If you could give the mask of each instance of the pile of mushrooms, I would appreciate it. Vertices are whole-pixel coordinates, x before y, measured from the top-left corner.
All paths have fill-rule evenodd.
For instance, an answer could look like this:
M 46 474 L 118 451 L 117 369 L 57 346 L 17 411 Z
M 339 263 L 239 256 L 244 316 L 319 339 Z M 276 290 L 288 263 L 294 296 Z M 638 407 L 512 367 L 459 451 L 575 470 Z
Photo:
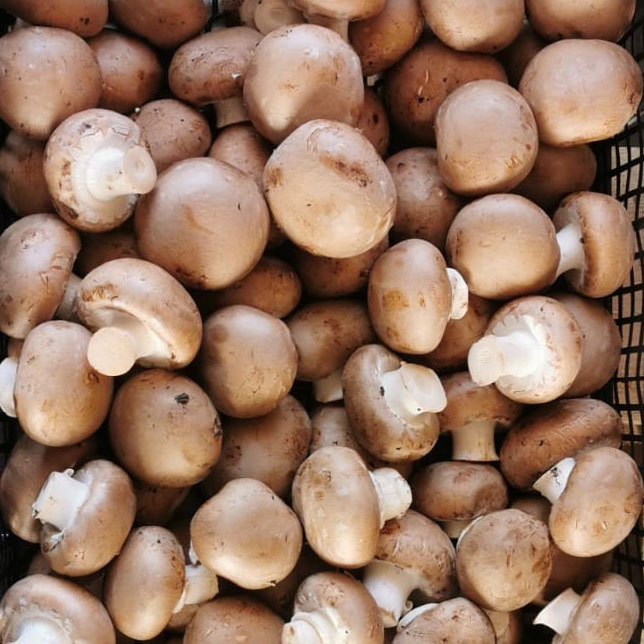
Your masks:
M 617 42 L 633 21 L 635 0 L 154 0 L 7 0 L 0 5 L 17 20 L 0 42 L 0 206 L 9 223 L 0 234 L 0 410 L 14 422 L 16 440 L 0 474 L 0 509 L 6 530 L 35 547 L 30 564 L 0 600 L 0 644 L 233 644 L 374 644 L 568 642 L 627 644 L 636 630 L 640 604 L 631 582 L 610 570 L 613 557 L 641 518 L 644 484 L 631 447 L 622 451 L 623 419 L 600 395 L 619 367 L 623 341 L 605 300 L 628 282 L 637 244 L 630 214 L 618 200 L 593 190 L 598 165 L 589 144 L 613 137 L 632 121 L 643 95 L 639 64 Z

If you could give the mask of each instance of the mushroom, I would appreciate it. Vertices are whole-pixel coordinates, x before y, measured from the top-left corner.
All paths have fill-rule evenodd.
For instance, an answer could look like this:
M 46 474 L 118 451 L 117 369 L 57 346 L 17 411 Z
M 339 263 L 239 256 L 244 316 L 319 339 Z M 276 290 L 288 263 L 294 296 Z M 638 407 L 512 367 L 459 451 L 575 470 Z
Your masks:
M 592 192 L 577 192 L 563 200 L 553 218 L 561 255 L 556 276 L 564 274 L 570 288 L 584 296 L 599 298 L 610 295 L 625 282 L 632 266 L 636 247 L 635 235 L 630 216 L 621 203 L 608 195 Z
M 546 213 L 533 203 L 518 195 L 496 194 L 478 199 L 463 207 L 456 216 L 447 234 L 446 249 L 448 262 L 463 275 L 471 292 L 481 297 L 501 300 L 539 292 L 554 282 L 560 255 L 557 244 L 555 228 Z
M 288 0 L 242 0 L 239 12 L 242 23 L 257 29 L 263 35 L 267 35 L 274 30 L 287 25 L 301 24 L 305 22 L 304 18 L 301 12 L 291 6 Z
M 636 61 L 625 49 L 613 43 L 597 40 L 567 39 L 549 45 L 535 55 L 528 65 L 519 84 L 519 90 L 531 108 L 538 127 L 540 141 L 553 146 L 565 147 L 605 139 L 619 133 L 636 112 L 642 97 L 643 84 L 641 71 Z
M 342 378 L 346 411 L 356 439 L 372 455 L 384 461 L 393 462 L 416 460 L 428 453 L 434 446 L 438 438 L 439 428 L 437 413 L 446 407 L 445 393 L 435 372 L 426 367 L 401 361 L 396 355 L 381 345 L 372 344 L 359 348 L 348 360 L 343 371 Z
M 580 145 L 564 148 L 559 148 L 541 144 L 533 168 L 525 179 L 513 189 L 514 193 L 524 196 L 548 212 L 554 211 L 564 197 L 574 192 L 589 190 L 595 181 L 597 169 L 597 161 L 591 148 L 586 145 Z
M 93 453 L 96 446 L 94 441 L 85 441 L 78 444 L 64 447 L 47 447 L 36 442 L 23 434 L 18 439 L 8 457 L 0 479 L 0 507 L 5 525 L 18 537 L 32 543 L 39 543 L 41 526 L 32 516 L 32 505 L 46 479 L 52 472 L 74 467 L 79 463 L 88 459 Z
M 533 623 L 547 626 L 557 633 L 553 641 L 590 641 L 589 637 L 598 644 L 626 644 L 630 642 L 638 624 L 640 612 L 640 601 L 634 587 L 623 577 L 613 573 L 605 572 L 589 584 L 581 596 L 571 589 L 566 590 L 562 593 L 537 615 Z
M 130 378 L 119 388 L 110 411 L 109 426 L 110 442 L 117 460 L 130 474 L 139 480 L 150 485 L 178 488 L 187 488 L 204 479 L 212 469 L 220 456 L 222 439 L 221 424 L 216 410 L 206 393 L 193 381 L 185 376 L 160 369 L 144 370 Z
M 187 627 L 182 642 L 186 644 L 228 644 L 232 642 L 255 642 L 265 644 L 280 644 L 283 625 L 283 620 L 257 600 L 247 595 L 238 595 L 229 597 L 222 597 L 201 606 Z
M 133 524 L 136 508 L 136 501 L 130 479 L 121 468 L 106 460 L 92 460 L 75 472 L 69 468 L 63 472 L 52 472 L 45 482 L 33 504 L 33 516 L 43 524 L 41 531 L 41 549 L 53 570 L 62 575 L 77 577 L 93 573 L 102 568 L 116 556 L 122 547 Z
M 331 30 L 315 25 L 289 25 L 272 31 L 257 46 L 246 75 L 243 91 L 243 98 L 251 121 L 260 134 L 273 143 L 278 144 L 301 125 L 315 119 L 331 119 L 352 125 L 356 123 L 364 98 L 363 80 L 359 58 L 352 48 Z
M 518 35 L 522 26 L 524 15 L 524 0 L 487 0 L 483 2 L 476 0 L 420 0 L 420 6 L 426 21 L 433 33 L 444 43 L 455 50 L 485 53 L 493 53 L 509 45 Z
M 24 339 L 35 326 L 53 318 L 64 297 L 66 288 L 69 282 L 73 265 L 80 248 L 80 240 L 76 232 L 54 215 L 44 214 L 27 215 L 7 227 L 0 236 L 0 331 L 15 339 Z
M 400 622 L 392 644 L 419 644 L 431 641 L 458 642 L 475 642 L 479 644 L 496 644 L 495 632 L 485 612 L 467 599 L 459 597 L 436 604 L 428 604 L 417 608 L 406 614 Z
M 302 11 L 305 17 L 309 22 L 330 27 L 342 36 L 344 40 L 348 40 L 348 22 L 367 19 L 376 16 L 382 12 L 385 6 L 385 0 L 290 0 L 292 5 Z
M 98 372 L 108 375 L 123 375 L 137 362 L 140 366 L 178 369 L 188 365 L 196 355 L 202 338 L 202 323 L 195 303 L 179 282 L 161 268 L 144 260 L 132 258 L 122 258 L 113 260 L 99 266 L 86 275 L 80 285 L 76 301 L 76 312 L 83 323 L 95 332 L 88 346 L 88 361 Z
M 441 380 L 448 404 L 439 414 L 440 429 L 444 432 L 452 432 L 452 458 L 456 461 L 475 461 L 482 462 L 499 460 L 495 448 L 495 433 L 497 429 L 508 429 L 517 421 L 523 410 L 523 406 L 505 396 L 493 385 L 479 386 L 474 383 L 469 373 L 465 371 L 448 375 Z
M 434 124 L 437 110 L 449 93 L 461 85 L 471 81 L 486 78 L 506 82 L 506 75 L 500 63 L 491 56 L 480 54 L 457 52 L 447 47 L 437 40 L 417 44 L 400 62 L 386 71 L 384 83 L 384 97 L 391 123 L 406 139 L 416 145 L 435 145 Z
M 580 371 L 570 387 L 565 393 L 565 397 L 581 397 L 592 393 L 600 389 L 609 382 L 619 365 L 622 341 L 619 329 L 609 312 L 599 302 L 581 297 L 570 293 L 552 293 L 551 296 L 565 306 L 573 316 L 579 325 L 581 333 L 582 362 Z
M 452 461 L 434 463 L 417 470 L 411 483 L 414 502 L 414 508 L 432 520 L 441 522 L 441 527 L 450 538 L 457 539 L 461 533 L 476 518 L 494 511 L 505 509 L 508 505 L 508 488 L 502 476 L 493 466 L 483 464 Z
M 203 486 L 208 495 L 212 496 L 231 480 L 242 478 L 253 478 L 263 483 L 279 496 L 285 497 L 290 490 L 293 478 L 298 467 L 306 457 L 311 436 L 311 422 L 303 406 L 293 396 L 286 396 L 273 411 L 264 416 L 252 419 L 232 420 L 225 423 L 222 455 L 212 472 L 204 482 Z
M 0 98 L 0 117 L 10 128 L 31 139 L 45 141 L 57 125 L 74 113 L 94 107 L 98 104 L 102 85 L 100 69 L 95 56 L 89 45 L 78 36 L 66 30 L 47 27 L 24 27 L 0 37 Z
M 238 122 L 248 120 L 241 98 L 246 76 L 255 47 L 262 39 L 262 35 L 253 29 L 241 26 L 211 31 L 198 36 L 181 46 L 174 54 L 168 70 L 168 80 L 171 91 L 177 98 L 200 107 L 214 102 L 217 129 Z
M 267 242 L 269 222 L 268 210 L 258 186 L 247 174 L 225 163 L 207 158 L 181 160 L 169 168 L 159 177 L 154 190 L 139 201 L 136 209 L 135 222 L 137 245 L 142 257 L 164 268 L 186 286 L 199 289 L 219 289 L 229 286 L 247 275 L 259 260 Z M 190 247 L 190 254 L 184 251 Z
M 25 340 L 18 360 L 7 360 L 17 365 L 14 373 L 7 371 L 3 361 L 3 379 L 0 400 L 4 401 L 3 410 L 9 415 L 17 418 L 22 429 L 32 439 L 44 445 L 55 447 L 72 445 L 86 439 L 96 431 L 106 418 L 112 398 L 113 388 L 112 378 L 100 374 L 89 364 L 86 355 L 92 334 L 81 325 L 63 321 L 51 321 L 41 324 L 31 331 Z
M 275 409 L 291 388 L 296 376 L 298 356 L 288 328 L 284 322 L 260 310 L 240 304 L 220 309 L 205 321 L 200 363 L 201 375 L 207 391 L 219 411 L 236 418 L 252 418 L 266 414 Z
M 496 637 L 496 644 L 521 644 L 522 626 L 521 615 L 519 611 L 503 612 L 495 611 L 487 609 L 483 609 L 491 623 Z
M 363 644 L 383 644 L 384 640 L 383 626 L 374 600 L 361 583 L 348 575 L 335 572 L 322 572 L 309 576 L 300 586 L 296 595 L 291 619 L 283 628 L 281 644 L 309 644 L 313 642 L 323 644 L 349 644 L 357 641 Z
M 241 478 L 229 482 L 221 490 L 202 505 L 192 518 L 190 532 L 194 554 L 191 559 L 196 559 L 216 574 L 229 580 L 241 588 L 260 589 L 274 585 L 288 575 L 295 566 L 302 547 L 302 529 L 294 512 L 263 483 L 249 478 Z
M 522 28 L 515 40 L 507 47 L 500 52 L 497 57 L 502 63 L 507 73 L 509 83 L 513 87 L 518 87 L 520 81 L 524 71 L 528 64 L 537 53 L 547 45 L 547 42 L 537 35 L 528 21 L 524 20 Z
M 169 523 L 177 510 L 186 499 L 191 488 L 178 488 L 153 486 L 133 480 L 137 509 L 135 519 L 135 525 L 165 525 Z
M 459 586 L 463 595 L 483 608 L 501 612 L 509 612 L 527 605 L 541 592 L 550 575 L 552 563 L 551 548 L 547 527 L 540 521 L 519 510 L 509 509 L 490 513 L 478 518 L 462 533 L 456 547 L 456 569 Z
M 92 642 L 92 644 L 115 644 L 114 629 L 107 612 L 99 600 L 72 582 L 47 575 L 36 574 L 27 576 L 13 584 L 5 593 L 0 604 L 0 636 L 3 642 L 18 644 L 61 642 Z
M 518 91 L 498 80 L 477 80 L 455 89 L 443 102 L 437 112 L 435 123 L 438 170 L 447 187 L 460 194 L 471 196 L 507 191 L 518 185 L 529 173 L 534 165 L 538 149 L 537 124 L 528 104 Z
M 431 520 L 409 509 L 402 517 L 388 521 L 380 532 L 375 558 L 367 566 L 364 573 L 363 583 L 378 605 L 385 628 L 396 626 L 402 615 L 410 610 L 413 604 L 407 599 L 414 590 L 423 601 L 441 601 L 455 596 L 457 591 L 455 571 L 455 550 L 448 536 Z
M 370 76 L 382 72 L 398 62 L 416 43 L 420 36 L 424 23 L 420 8 L 416 0 L 386 0 L 382 10 L 372 17 L 352 22 L 349 26 L 348 34 L 351 45 L 359 56 L 364 76 Z
M 388 151 L 390 134 L 388 117 L 384 105 L 376 92 L 369 87 L 365 87 L 364 94 L 364 101 L 358 118 L 355 125 L 356 129 L 360 130 L 370 142 L 376 150 L 380 156 L 384 157 Z
M 32 214 L 51 212 L 53 208 L 44 177 L 43 168 L 44 145 L 40 142 L 27 139 L 17 132 L 10 130 L 0 150 L 0 196 L 13 212 L 20 217 Z
M 491 318 L 485 335 L 471 346 L 468 356 L 468 368 L 474 383 L 483 386 L 494 383 L 503 395 L 519 403 L 535 404 L 548 402 L 564 394 L 574 381 L 581 368 L 581 334 L 579 326 L 572 315 L 564 306 L 552 298 L 541 296 L 529 296 L 514 300 L 504 306 Z
M 85 275 L 95 268 L 111 260 L 123 258 L 139 258 L 134 233 L 127 228 L 121 228 L 95 234 L 89 233 L 81 234 L 81 247 L 76 259 L 75 268 L 80 275 Z
M 409 486 L 399 473 L 390 468 L 382 468 L 369 472 L 363 460 L 354 449 L 338 446 L 330 446 L 314 451 L 300 466 L 293 481 L 292 491 L 293 507 L 302 522 L 308 543 L 320 558 L 331 565 L 346 568 L 358 568 L 367 564 L 375 555 L 378 544 L 378 533 L 387 520 L 402 516 L 410 506 L 412 498 Z

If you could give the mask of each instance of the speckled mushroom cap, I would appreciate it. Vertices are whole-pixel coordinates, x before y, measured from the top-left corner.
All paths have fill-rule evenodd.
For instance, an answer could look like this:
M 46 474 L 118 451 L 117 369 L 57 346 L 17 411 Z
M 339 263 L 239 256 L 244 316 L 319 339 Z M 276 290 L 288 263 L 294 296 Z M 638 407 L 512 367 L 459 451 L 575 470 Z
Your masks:
M 589 448 L 601 446 L 620 447 L 622 425 L 620 415 L 611 407 L 602 401 L 584 398 L 578 399 L 561 400 L 539 407 L 523 417 L 508 433 L 503 443 L 500 454 L 501 470 L 511 486 L 521 489 L 528 489 L 544 472 L 564 458 L 570 457 Z
M 57 641 L 64 642 L 92 642 L 92 644 L 115 644 L 115 632 L 107 612 L 98 599 L 88 592 L 70 581 L 47 575 L 36 574 L 25 577 L 12 585 L 4 595 L 0 604 L 0 636 L 4 642 L 15 642 L 22 638 L 27 638 L 34 642 L 42 642 L 43 630 Z

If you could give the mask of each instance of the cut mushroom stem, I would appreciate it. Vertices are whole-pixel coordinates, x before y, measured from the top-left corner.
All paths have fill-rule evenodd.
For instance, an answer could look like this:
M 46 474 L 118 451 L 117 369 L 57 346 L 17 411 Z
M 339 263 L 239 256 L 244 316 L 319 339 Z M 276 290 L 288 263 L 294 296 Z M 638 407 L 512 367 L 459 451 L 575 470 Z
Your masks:
M 584 267 L 585 255 L 581 229 L 579 223 L 569 223 L 556 234 L 557 243 L 560 250 L 560 259 L 556 274 L 557 277 L 570 270 L 576 269 L 580 270 Z
M 452 431 L 453 447 L 453 460 L 464 461 L 486 462 L 499 460 L 495 447 L 494 439 L 496 426 L 496 420 L 483 419 L 470 422 L 458 429 Z
M 363 580 L 363 584 L 371 594 L 380 608 L 381 615 L 386 619 L 387 623 L 398 624 L 402 615 L 410 611 L 413 605 L 407 598 L 417 586 L 419 582 L 408 571 L 394 564 L 375 559 L 366 566 Z
M 16 418 L 16 412 L 14 394 L 15 383 L 18 364 L 18 359 L 15 357 L 8 357 L 0 362 L 0 408 L 8 417 Z
M 73 470 L 69 469 L 62 472 L 53 472 L 48 477 L 32 507 L 32 516 L 45 524 L 50 524 L 62 532 L 70 526 L 81 507 L 89 497 L 90 488 L 88 484 L 73 478 Z
M 340 620 L 333 609 L 327 608 L 321 608 L 313 612 L 296 612 L 293 616 L 283 632 L 282 640 L 282 644 L 333 644 L 338 641 L 339 637 L 338 626 Z
M 536 616 L 533 623 L 537 625 L 544 625 L 554 630 L 557 634 L 562 635 L 567 632 L 572 617 L 580 602 L 583 598 L 571 588 L 569 588 L 561 593 L 542 610 Z
M 63 298 L 56 312 L 55 318 L 63 320 L 70 320 L 73 318 L 74 308 L 74 303 L 80 282 L 82 281 L 81 278 L 73 273 L 70 273 L 69 278 Z
M 24 621 L 19 630 L 19 636 L 17 640 L 13 640 L 7 644 L 32 644 L 37 641 L 40 644 L 57 644 L 65 639 L 66 637 L 61 628 L 50 620 L 39 618 L 32 618 Z
M 409 508 L 412 501 L 412 495 L 410 486 L 397 470 L 390 468 L 379 468 L 370 473 L 370 475 L 377 493 L 380 513 L 380 528 L 384 526 L 385 522 L 393 518 L 400 518 Z
M 429 603 L 417 607 L 411 610 L 402 617 L 399 622 L 398 625 L 399 628 L 404 628 L 408 626 L 412 621 L 421 615 L 439 605 L 436 603 Z
M 343 391 L 341 379 L 342 375 L 342 368 L 333 372 L 329 375 L 323 378 L 314 381 L 314 393 L 316 401 L 323 403 L 328 403 L 338 401 L 343 399 Z
M 467 520 L 453 520 L 442 522 L 440 523 L 441 527 L 450 539 L 458 539 L 464 530 L 472 523 L 472 519 Z
M 214 103 L 216 118 L 216 125 L 217 129 L 221 129 L 229 125 L 245 122 L 249 120 L 248 115 L 241 96 L 237 96 L 219 101 Z
M 187 605 L 194 605 L 202 603 L 211 599 L 217 594 L 219 589 L 217 576 L 211 571 L 201 564 L 187 564 L 185 567 L 185 584 L 182 594 L 172 613 L 178 613 Z
M 334 31 L 342 37 L 345 42 L 349 42 L 348 29 L 349 24 L 348 20 L 342 19 L 337 19 L 317 14 L 309 13 L 305 12 L 304 15 L 307 21 L 311 24 L 322 26 Z
M 450 315 L 450 319 L 456 320 L 461 319 L 467 314 L 469 295 L 467 284 L 461 274 L 455 269 L 451 268 L 447 268 L 447 272 L 451 287 L 452 295 L 452 303 Z
M 568 457 L 561 460 L 540 477 L 533 485 L 533 488 L 549 500 L 553 505 L 564 491 L 569 477 L 575 465 L 575 458 Z

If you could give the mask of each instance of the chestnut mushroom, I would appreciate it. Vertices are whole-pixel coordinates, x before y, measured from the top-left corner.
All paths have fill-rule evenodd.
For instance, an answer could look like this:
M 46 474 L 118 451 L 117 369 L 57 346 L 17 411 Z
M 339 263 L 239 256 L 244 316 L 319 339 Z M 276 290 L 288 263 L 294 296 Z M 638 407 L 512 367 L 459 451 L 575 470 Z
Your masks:
M 500 611 L 495 611 L 488 609 L 483 609 L 489 620 L 492 625 L 496 638 L 496 644 L 521 644 L 522 630 L 521 612 L 517 611 L 506 612 Z
M 120 228 L 101 233 L 86 233 L 81 235 L 81 247 L 76 259 L 75 268 L 79 275 L 84 276 L 95 268 L 114 259 L 129 258 L 140 258 L 136 244 L 134 233 L 127 228 Z
M 385 4 L 385 0 L 290 0 L 292 5 L 303 12 L 304 17 L 311 23 L 324 25 L 336 31 L 344 40 L 348 40 L 348 22 L 366 19 L 377 15 L 383 11 Z
M 383 103 L 376 92 L 371 87 L 365 87 L 364 100 L 360 113 L 356 122 L 355 127 L 365 135 L 381 157 L 385 156 L 389 146 L 390 132 L 388 116 Z
M 291 5 L 288 0 L 241 0 L 241 5 L 239 8 L 239 16 L 243 24 L 254 28 L 259 31 L 262 35 L 267 35 L 271 32 L 283 26 L 299 24 L 306 22 L 301 12 Z
M 498 53 L 497 57 L 503 65 L 507 73 L 508 81 L 512 87 L 518 88 L 523 73 L 528 64 L 536 54 L 549 43 L 537 35 L 528 21 L 524 20 L 522 28 L 518 35 L 511 44 Z
M 191 488 L 177 488 L 148 485 L 135 480 L 133 482 L 137 508 L 134 525 L 157 525 L 164 526 L 172 520 L 174 514 L 187 498 Z

